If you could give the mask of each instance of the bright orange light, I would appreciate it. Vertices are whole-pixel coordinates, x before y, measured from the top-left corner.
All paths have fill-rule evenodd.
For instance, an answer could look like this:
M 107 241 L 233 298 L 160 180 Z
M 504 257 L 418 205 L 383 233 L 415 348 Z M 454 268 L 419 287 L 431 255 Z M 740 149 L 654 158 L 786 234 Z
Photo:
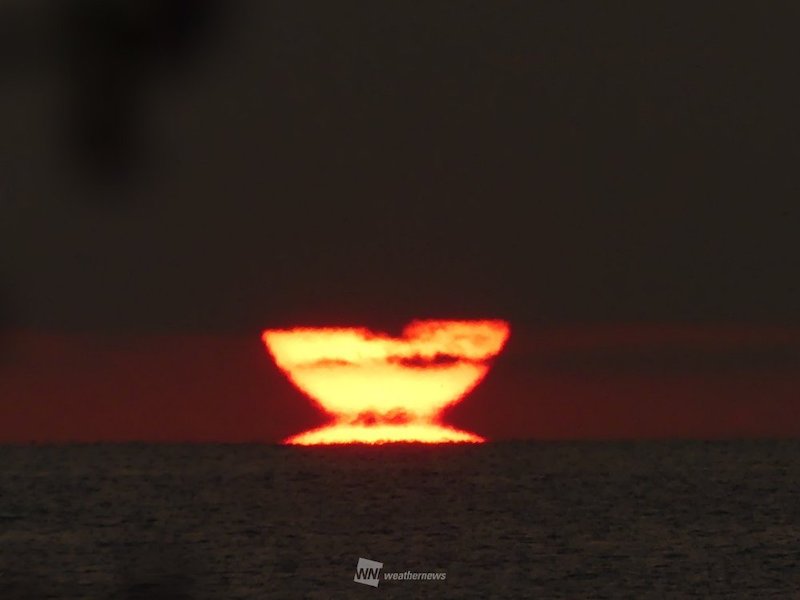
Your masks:
M 461 399 L 479 383 L 489 370 L 488 361 L 500 352 L 509 335 L 509 324 L 500 320 L 427 320 L 410 322 L 399 339 L 363 328 L 295 328 L 264 331 L 262 338 L 277 365 L 297 387 L 303 391 L 334 419 L 333 424 L 290 437 L 284 443 L 303 444 L 414 442 L 483 442 L 483 437 L 442 425 L 438 421 L 443 410 Z

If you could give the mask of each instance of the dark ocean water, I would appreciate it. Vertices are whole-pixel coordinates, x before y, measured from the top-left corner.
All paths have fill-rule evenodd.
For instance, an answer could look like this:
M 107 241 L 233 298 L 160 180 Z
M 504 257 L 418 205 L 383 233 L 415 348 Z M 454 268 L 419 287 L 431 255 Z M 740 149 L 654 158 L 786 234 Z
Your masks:
M 511 598 L 798 598 L 800 587 L 800 441 L 749 441 L 743 442 L 561 443 L 508 443 L 477 446 L 296 448 L 252 445 L 111 445 L 0 447 L 0 599 L 91 598 L 380 598 Z M 446 581 L 383 581 L 377 589 L 352 582 L 358 557 L 384 562 L 384 571 L 446 572 Z

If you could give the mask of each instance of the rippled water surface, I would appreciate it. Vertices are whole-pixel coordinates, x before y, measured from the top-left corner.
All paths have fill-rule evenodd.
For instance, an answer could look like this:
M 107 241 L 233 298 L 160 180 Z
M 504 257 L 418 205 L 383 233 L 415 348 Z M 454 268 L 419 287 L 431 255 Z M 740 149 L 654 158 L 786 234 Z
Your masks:
M 510 443 L 475 446 L 296 448 L 250 445 L 111 445 L 0 447 L 0 596 L 2 600 L 59 598 L 126 599 L 397 597 L 671 598 L 694 597 L 800 597 L 800 441 L 746 442 L 573 443 Z M 352 582 L 358 557 L 384 562 L 384 571 L 447 572 L 445 581 L 382 581 L 378 590 Z

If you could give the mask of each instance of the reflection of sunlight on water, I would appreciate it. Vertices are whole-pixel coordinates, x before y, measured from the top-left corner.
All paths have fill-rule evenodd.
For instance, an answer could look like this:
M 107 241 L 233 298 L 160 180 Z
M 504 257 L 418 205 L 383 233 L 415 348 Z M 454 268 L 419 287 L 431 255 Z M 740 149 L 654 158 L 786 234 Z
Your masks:
M 299 328 L 265 331 L 262 338 L 276 363 L 292 382 L 335 418 L 332 425 L 299 434 L 285 441 L 292 444 L 363 443 L 404 442 L 413 441 L 433 443 L 485 441 L 480 436 L 438 424 L 437 420 L 443 409 L 457 402 L 483 379 L 489 368 L 487 361 L 499 353 L 508 338 L 510 326 L 501 320 L 447 321 L 412 321 L 398 339 L 363 328 Z

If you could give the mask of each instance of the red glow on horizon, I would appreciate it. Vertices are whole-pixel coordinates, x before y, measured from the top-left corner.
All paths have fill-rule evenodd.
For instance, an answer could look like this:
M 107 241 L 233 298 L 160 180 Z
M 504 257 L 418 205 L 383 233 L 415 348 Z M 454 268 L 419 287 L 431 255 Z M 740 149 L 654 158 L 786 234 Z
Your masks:
M 488 361 L 501 351 L 510 333 L 508 323 L 500 320 L 427 320 L 411 322 L 397 338 L 360 328 L 325 327 L 266 330 L 261 338 L 278 366 L 294 384 L 316 402 L 320 408 L 333 417 L 333 424 L 291 436 L 284 443 L 305 445 L 345 443 L 425 442 L 432 443 L 486 441 L 478 435 L 443 425 L 439 421 L 444 409 L 458 402 L 482 380 L 489 368 Z

